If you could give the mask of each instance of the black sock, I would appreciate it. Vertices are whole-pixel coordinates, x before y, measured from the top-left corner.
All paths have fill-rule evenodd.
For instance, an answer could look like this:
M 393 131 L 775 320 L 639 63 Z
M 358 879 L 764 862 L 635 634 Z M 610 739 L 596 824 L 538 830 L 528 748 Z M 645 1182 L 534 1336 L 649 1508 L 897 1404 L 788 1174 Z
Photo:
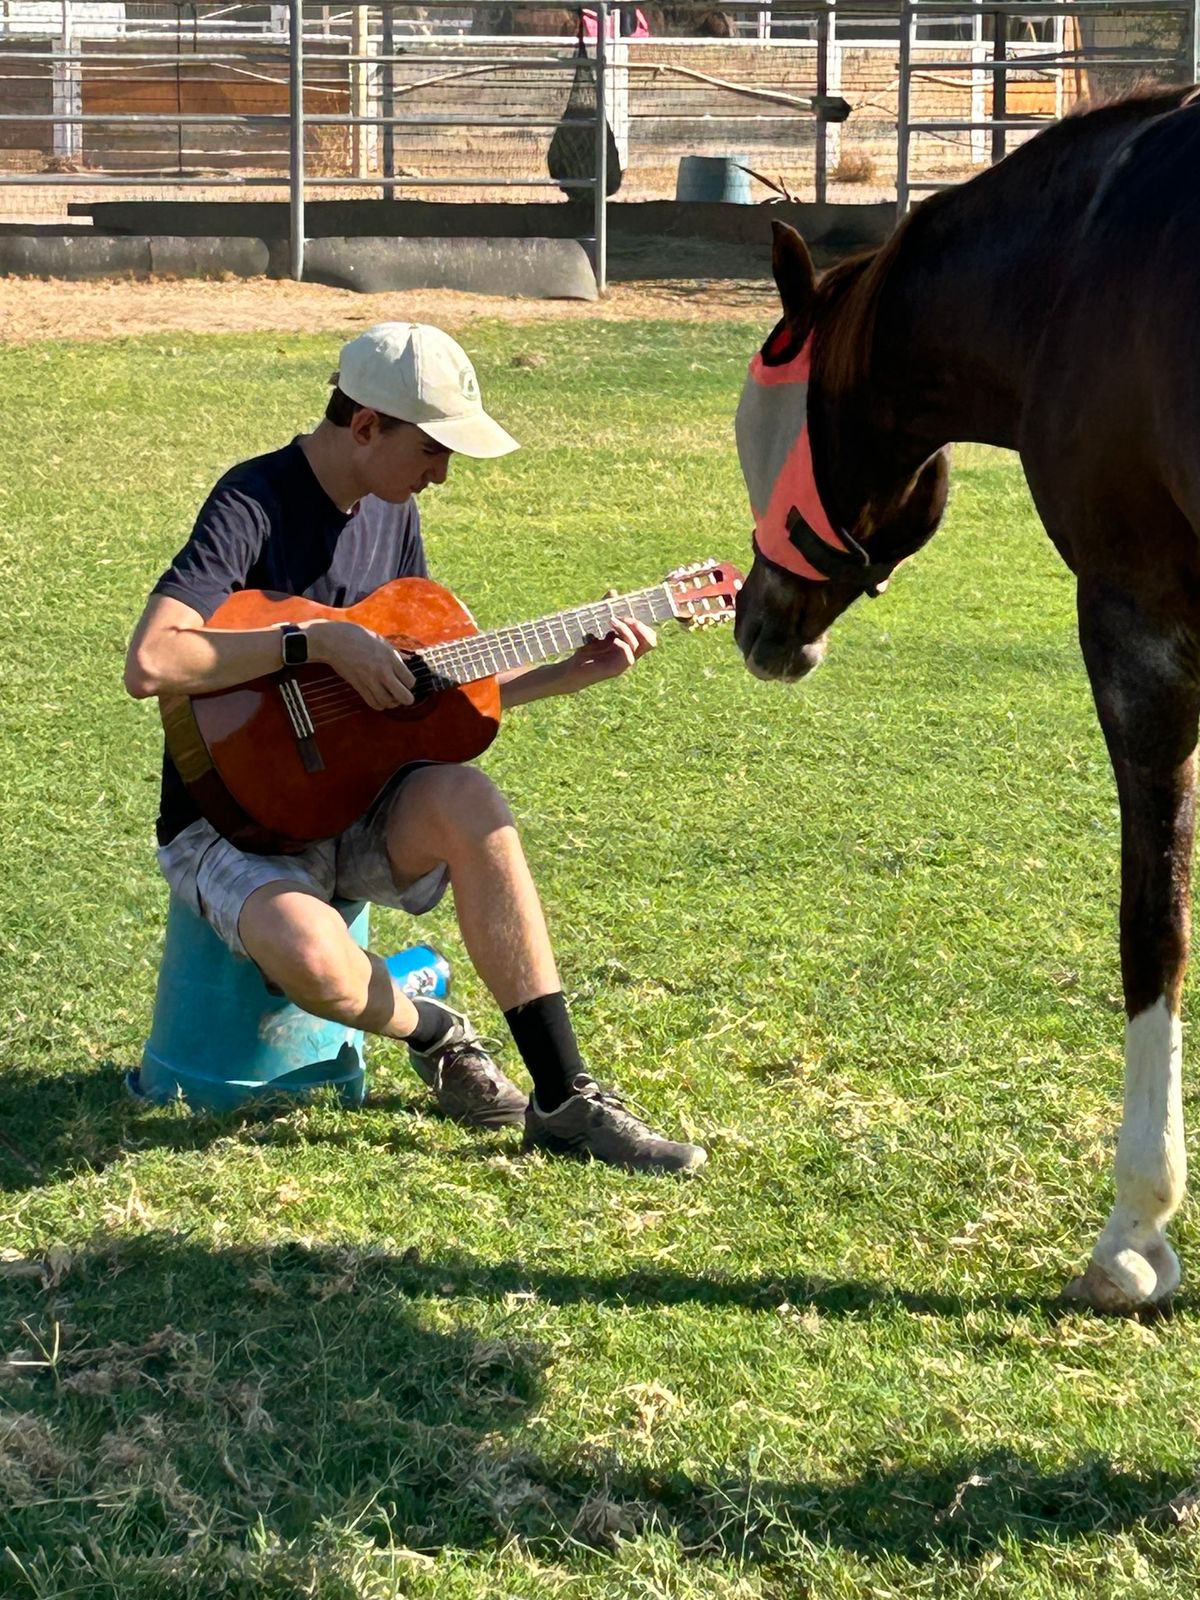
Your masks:
M 585 1071 L 563 993 L 555 992 L 510 1009 L 503 1014 L 534 1085 L 534 1094 L 539 1110 L 553 1111 L 571 1095 L 573 1078 Z
M 418 1015 L 417 1027 L 404 1041 L 409 1047 L 419 1052 L 423 1052 L 433 1047 L 446 1032 L 450 1022 L 446 1009 L 425 999 L 415 999 L 413 1003 Z

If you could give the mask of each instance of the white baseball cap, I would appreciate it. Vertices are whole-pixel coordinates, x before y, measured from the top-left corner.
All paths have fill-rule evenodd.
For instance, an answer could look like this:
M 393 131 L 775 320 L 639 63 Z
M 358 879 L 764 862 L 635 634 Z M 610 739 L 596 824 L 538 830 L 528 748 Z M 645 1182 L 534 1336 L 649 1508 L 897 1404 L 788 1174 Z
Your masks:
M 389 321 L 374 326 L 345 345 L 340 354 L 337 387 L 357 404 L 420 427 L 437 443 L 471 458 L 496 458 L 519 448 L 517 442 L 483 410 L 477 377 L 470 359 L 456 341 L 435 326 Z

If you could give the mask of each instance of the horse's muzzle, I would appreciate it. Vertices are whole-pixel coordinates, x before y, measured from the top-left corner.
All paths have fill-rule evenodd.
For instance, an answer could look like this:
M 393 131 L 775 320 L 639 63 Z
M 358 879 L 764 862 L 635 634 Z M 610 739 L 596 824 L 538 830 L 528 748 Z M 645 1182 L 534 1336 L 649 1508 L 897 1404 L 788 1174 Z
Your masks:
M 756 560 L 736 602 L 735 640 L 745 659 L 748 670 L 756 677 L 767 680 L 797 681 L 821 664 L 826 648 L 825 630 L 813 638 L 804 625 L 804 591 L 810 586 L 779 578 L 768 566 Z

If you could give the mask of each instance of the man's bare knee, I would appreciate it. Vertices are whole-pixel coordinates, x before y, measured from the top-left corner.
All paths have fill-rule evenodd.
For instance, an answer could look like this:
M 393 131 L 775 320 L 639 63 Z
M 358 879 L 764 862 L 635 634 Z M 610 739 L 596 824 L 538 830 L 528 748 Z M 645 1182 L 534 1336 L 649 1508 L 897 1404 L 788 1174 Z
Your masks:
M 315 945 L 304 952 L 289 981 L 281 985 L 290 1000 L 302 1009 L 325 1019 L 351 1026 L 359 1023 L 367 1004 L 369 983 L 353 970 L 346 953 Z
M 239 933 L 248 955 L 295 1005 L 325 1019 L 352 1025 L 361 1015 L 366 1004 L 369 972 L 339 913 L 312 894 L 302 890 L 272 884 L 255 891 L 246 902 L 239 921 Z
M 466 843 L 476 843 L 502 829 L 515 826 L 511 811 L 502 793 L 487 775 L 475 767 L 447 765 L 427 768 L 413 775 L 401 791 L 397 807 L 399 824 L 406 834 L 417 828 L 438 859 L 450 859 L 456 847 Z

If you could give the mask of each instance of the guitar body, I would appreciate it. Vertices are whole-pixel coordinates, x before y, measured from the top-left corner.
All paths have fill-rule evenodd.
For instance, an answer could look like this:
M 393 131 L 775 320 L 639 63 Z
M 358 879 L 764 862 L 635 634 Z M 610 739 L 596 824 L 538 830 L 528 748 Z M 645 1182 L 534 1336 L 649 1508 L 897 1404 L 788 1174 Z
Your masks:
M 169 753 L 203 815 L 239 848 L 262 853 L 294 853 L 312 841 L 336 836 L 364 814 L 386 783 L 402 766 L 415 761 L 464 762 L 478 756 L 494 739 L 500 721 L 500 690 L 494 675 L 464 685 L 450 684 L 407 708 L 376 712 L 329 666 L 311 662 L 205 696 L 163 698 L 162 715 Z M 356 622 L 374 630 L 404 653 L 473 636 L 479 632 L 468 611 L 449 591 L 427 579 L 407 578 L 387 583 L 355 606 L 339 609 L 291 596 L 251 590 L 236 592 L 215 611 L 207 627 L 247 629 L 326 618 Z

